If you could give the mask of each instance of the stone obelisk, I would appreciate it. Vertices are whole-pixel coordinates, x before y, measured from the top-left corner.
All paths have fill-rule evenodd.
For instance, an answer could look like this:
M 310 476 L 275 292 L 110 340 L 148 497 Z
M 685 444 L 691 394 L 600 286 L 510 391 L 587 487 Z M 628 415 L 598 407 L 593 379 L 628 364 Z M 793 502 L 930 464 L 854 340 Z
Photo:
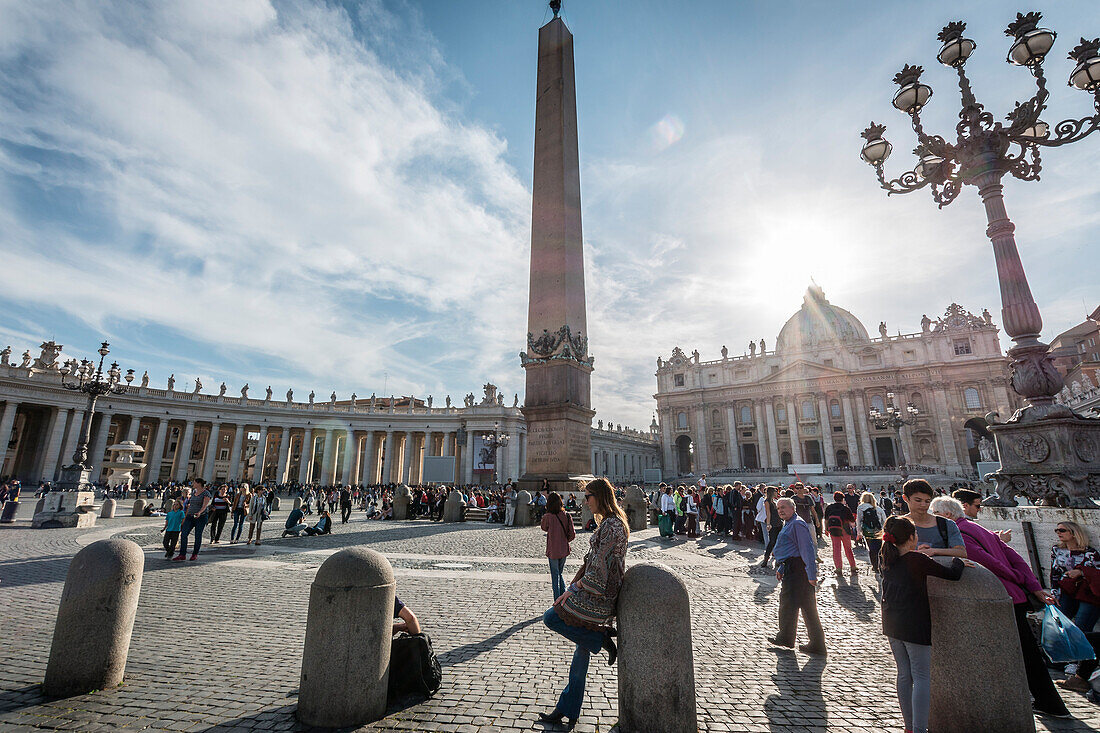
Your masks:
M 529 306 L 527 350 L 519 355 L 526 372 L 526 390 L 523 411 L 527 424 L 526 472 L 520 481 L 524 488 L 537 488 L 543 478 L 549 479 L 555 491 L 579 491 L 591 477 L 590 435 L 592 416 L 590 388 L 593 359 L 588 353 L 581 216 L 576 101 L 572 34 L 557 15 L 557 4 L 551 3 L 556 16 L 539 30 Z

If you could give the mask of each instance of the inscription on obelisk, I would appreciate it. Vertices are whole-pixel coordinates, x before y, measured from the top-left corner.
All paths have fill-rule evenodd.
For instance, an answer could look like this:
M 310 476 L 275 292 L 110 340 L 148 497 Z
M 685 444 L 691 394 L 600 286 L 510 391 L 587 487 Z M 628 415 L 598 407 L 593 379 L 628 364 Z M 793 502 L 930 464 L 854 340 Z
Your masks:
M 588 351 L 580 199 L 579 163 L 573 47 L 573 38 L 551 2 L 556 16 L 539 30 L 529 306 L 527 349 L 519 355 L 526 372 L 526 390 L 523 411 L 528 425 L 525 484 L 548 478 L 557 490 L 575 490 L 591 477 L 590 429 L 592 417 L 590 387 L 593 359 Z

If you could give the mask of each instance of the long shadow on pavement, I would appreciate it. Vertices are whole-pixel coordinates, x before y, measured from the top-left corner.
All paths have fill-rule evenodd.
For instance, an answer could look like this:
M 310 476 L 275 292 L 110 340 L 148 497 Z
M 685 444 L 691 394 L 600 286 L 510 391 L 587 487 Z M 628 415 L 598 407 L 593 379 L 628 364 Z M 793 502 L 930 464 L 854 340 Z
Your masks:
M 803 668 L 799 669 L 798 658 L 794 652 L 786 649 L 776 649 L 777 663 L 776 671 L 772 678 L 779 689 L 777 693 L 768 696 L 763 703 L 771 731 L 804 731 L 814 733 L 825 733 L 828 727 L 827 714 L 822 692 L 822 677 L 826 664 L 826 659 L 812 654 Z M 789 716 L 793 711 L 797 715 Z
M 466 644 L 450 650 L 438 656 L 439 662 L 443 667 L 455 663 L 467 661 L 498 646 L 509 637 L 525 628 L 538 622 L 541 617 L 535 617 L 517 623 L 488 638 Z

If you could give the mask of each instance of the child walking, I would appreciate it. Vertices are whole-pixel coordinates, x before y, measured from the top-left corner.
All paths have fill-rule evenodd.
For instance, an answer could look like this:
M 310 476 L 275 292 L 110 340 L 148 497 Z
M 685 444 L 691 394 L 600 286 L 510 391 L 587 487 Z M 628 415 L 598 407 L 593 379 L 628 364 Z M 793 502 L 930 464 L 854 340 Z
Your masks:
M 172 509 L 166 514 L 165 519 L 163 544 L 165 551 L 165 559 L 171 559 L 176 548 L 180 536 L 184 515 L 182 504 L 179 500 L 174 500 L 172 504 Z

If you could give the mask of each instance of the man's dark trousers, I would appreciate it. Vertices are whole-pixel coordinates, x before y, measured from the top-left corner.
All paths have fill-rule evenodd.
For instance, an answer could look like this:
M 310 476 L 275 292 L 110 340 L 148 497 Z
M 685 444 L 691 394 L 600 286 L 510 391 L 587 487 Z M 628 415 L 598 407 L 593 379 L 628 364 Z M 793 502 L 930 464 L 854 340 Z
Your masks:
M 824 635 L 817 610 L 815 588 L 809 582 L 804 562 L 798 557 L 792 557 L 785 561 L 779 600 L 779 630 L 776 638 L 780 643 L 793 647 L 796 643 L 798 614 L 800 610 L 809 638 L 809 647 L 822 652 L 826 649 Z

